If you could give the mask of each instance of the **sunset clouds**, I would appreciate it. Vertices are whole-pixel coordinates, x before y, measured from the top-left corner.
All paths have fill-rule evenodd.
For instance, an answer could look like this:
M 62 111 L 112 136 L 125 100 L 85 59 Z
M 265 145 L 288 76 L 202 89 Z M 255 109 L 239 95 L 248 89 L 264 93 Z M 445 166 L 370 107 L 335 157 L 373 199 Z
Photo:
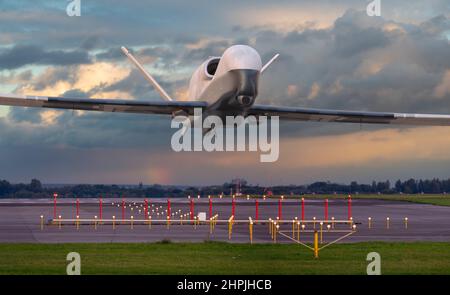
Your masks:
M 2 0 L 0 6 L 0 91 L 34 95 L 159 100 L 159 96 L 120 52 L 120 46 L 128 46 L 170 94 L 181 100 L 186 100 L 187 86 L 191 73 L 206 57 L 219 55 L 231 44 L 249 44 L 259 51 L 264 62 L 279 52 L 280 57 L 261 78 L 258 103 L 280 105 L 360 110 L 435 113 L 450 113 L 450 9 L 448 1 L 392 1 L 383 1 L 382 17 L 368 17 L 365 13 L 365 2 L 355 0 L 327 1 L 225 1 L 220 3 L 188 1 L 82 1 L 82 16 L 70 18 L 65 15 L 65 1 L 30 1 L 27 5 L 11 0 Z M 221 183 L 235 177 L 243 177 L 254 183 L 304 183 L 316 180 L 348 181 L 352 180 L 365 181 L 415 177 L 450 177 L 450 128 L 398 128 L 394 126 L 363 126 L 299 122 L 282 124 L 279 162 L 271 164 L 259 164 L 259 153 L 173 153 L 170 148 L 170 118 L 155 116 L 79 112 L 0 107 L 0 177 L 15 181 L 28 181 L 35 176 L 44 182 L 163 183 L 200 184 Z

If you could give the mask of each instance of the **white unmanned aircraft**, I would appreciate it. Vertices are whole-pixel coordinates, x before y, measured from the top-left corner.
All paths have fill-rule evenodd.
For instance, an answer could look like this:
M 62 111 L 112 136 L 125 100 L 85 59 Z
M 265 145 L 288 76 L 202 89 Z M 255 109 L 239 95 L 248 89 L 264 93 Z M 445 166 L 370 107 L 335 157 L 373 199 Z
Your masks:
M 258 93 L 258 87 L 259 77 L 279 55 L 277 54 L 263 66 L 259 55 L 255 49 L 245 45 L 234 45 L 225 50 L 221 57 L 212 57 L 208 59 L 198 67 L 192 76 L 189 86 L 189 95 L 190 101 L 175 101 L 167 93 L 142 66 L 126 48 L 122 47 L 124 54 L 135 64 L 145 77 L 156 89 L 164 101 L 138 101 L 118 99 L 75 98 L 15 95 L 11 94 L 0 94 L 0 105 L 52 108 L 96 111 L 170 115 L 175 116 L 179 115 L 192 116 L 195 108 L 201 108 L 203 117 L 215 115 L 223 119 L 227 116 L 278 116 L 283 120 L 335 122 L 419 125 L 450 125 L 450 115 L 377 112 L 353 111 L 305 108 L 254 104 Z

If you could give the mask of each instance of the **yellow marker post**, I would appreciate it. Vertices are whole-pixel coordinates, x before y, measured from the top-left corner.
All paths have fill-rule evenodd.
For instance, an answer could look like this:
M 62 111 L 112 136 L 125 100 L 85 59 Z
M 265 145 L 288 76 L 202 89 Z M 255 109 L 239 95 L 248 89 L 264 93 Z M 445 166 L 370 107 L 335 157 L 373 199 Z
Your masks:
M 42 214 L 40 217 L 40 230 L 42 231 L 44 227 L 44 217 Z
M 313 217 L 313 229 L 316 229 L 316 217 Z
M 134 229 L 134 217 L 133 216 L 129 217 L 131 218 L 130 223 L 130 229 Z
M 372 218 L 370 217 L 368 217 L 368 228 L 371 229 L 372 227 Z
M 332 225 L 331 225 L 334 230 L 335 226 L 335 218 L 334 217 L 330 218 L 332 219 Z
M 405 229 L 408 229 L 408 217 L 405 217 L 404 219 Z
M 318 243 L 319 245 L 318 240 L 318 232 L 316 231 L 314 231 L 314 258 L 319 258 L 319 248 Z
M 114 231 L 116 227 L 115 220 L 115 216 L 112 216 L 112 227 Z
M 349 221 L 350 229 L 352 228 L 353 224 L 353 217 L 350 217 Z
M 152 225 L 152 219 L 150 215 L 148 218 L 148 229 L 151 229 Z
M 297 240 L 300 241 L 300 223 L 301 222 L 297 221 Z
M 76 229 L 79 230 L 79 224 L 80 226 L 79 217 L 77 214 L 76 219 Z
M 94 216 L 94 228 L 96 231 L 97 227 L 97 216 Z
M 272 220 L 273 219 L 269 218 L 268 227 L 269 225 L 269 234 L 273 233 L 272 232 Z
M 167 224 L 167 229 L 170 229 L 170 218 L 168 215 L 166 218 L 167 219 L 166 226 Z
M 386 219 L 386 228 L 389 229 L 390 227 L 390 219 L 388 216 Z
M 230 241 L 232 234 L 233 216 L 231 216 L 228 221 L 228 238 Z
M 59 215 L 58 220 L 58 228 L 61 229 L 61 215 Z

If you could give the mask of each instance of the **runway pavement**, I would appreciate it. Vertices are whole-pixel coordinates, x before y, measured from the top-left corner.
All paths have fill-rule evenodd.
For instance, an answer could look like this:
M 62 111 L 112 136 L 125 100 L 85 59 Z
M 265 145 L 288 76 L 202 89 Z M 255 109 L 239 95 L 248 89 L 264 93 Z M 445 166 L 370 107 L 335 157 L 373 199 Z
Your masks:
M 178 215 L 172 219 L 172 224 L 168 230 L 165 225 L 152 225 L 151 229 L 146 225 L 135 222 L 132 230 L 130 224 L 120 224 L 122 210 L 119 199 L 103 199 L 102 215 L 104 219 L 109 219 L 116 215 L 117 225 L 114 231 L 111 224 L 99 224 L 95 230 L 93 224 L 82 224 L 79 230 L 72 224 L 65 224 L 59 229 L 57 225 L 45 225 L 42 231 L 40 227 L 40 216 L 43 215 L 46 221 L 53 217 L 53 200 L 4 200 L 0 201 L 0 243 L 16 243 L 20 242 L 29 243 L 98 242 L 104 243 L 115 242 L 152 242 L 164 240 L 194 242 L 209 240 L 245 243 L 249 242 L 249 225 L 236 223 L 233 227 L 232 239 L 228 240 L 228 224 L 218 224 L 211 235 L 209 225 L 201 225 L 195 229 L 192 225 L 180 224 Z M 352 215 L 357 227 L 356 232 L 341 242 L 380 241 L 450 241 L 450 207 L 379 200 L 360 200 L 354 199 L 352 203 Z M 237 199 L 235 215 L 237 220 L 248 220 L 248 216 L 255 219 L 255 200 Z M 79 214 L 81 219 L 93 219 L 95 215 L 100 216 L 98 199 L 80 199 Z M 347 219 L 348 209 L 346 199 L 329 200 L 328 216 L 337 220 Z M 305 219 L 324 219 L 324 200 L 309 200 L 305 201 Z M 277 218 L 278 213 L 278 200 L 259 200 L 259 219 Z M 282 203 L 282 219 L 291 220 L 295 217 L 301 218 L 300 201 L 284 199 Z M 63 219 L 71 219 L 76 217 L 75 199 L 59 199 L 57 206 L 57 216 L 61 215 Z M 135 220 L 144 219 L 143 199 L 128 199 L 125 213 L 127 220 L 133 215 Z M 231 216 L 232 207 L 230 199 L 213 199 L 213 214 L 219 214 L 219 219 L 226 220 Z M 167 199 L 149 199 L 151 217 L 157 219 L 156 212 L 161 212 L 160 218 L 166 219 Z M 253 242 L 260 243 L 272 242 L 266 224 L 254 224 Z M 171 199 L 171 213 L 181 210 L 181 214 L 189 214 L 189 199 Z M 208 199 L 195 199 L 195 213 L 204 212 L 209 213 Z M 343 234 L 328 233 L 324 225 L 324 241 L 329 242 Z M 287 234 L 291 234 L 292 223 L 281 225 L 281 230 Z M 311 241 L 312 233 L 301 233 L 300 241 Z M 292 243 L 289 239 L 279 236 L 277 242 Z M 372 228 L 368 229 L 368 217 L 372 217 Z M 390 227 L 386 228 L 386 217 L 390 217 Z M 348 231 L 349 225 L 342 225 L 337 227 Z M 404 217 L 408 217 L 408 228 L 405 228 Z M 312 230 L 312 224 L 307 224 L 307 230 Z M 316 230 L 320 225 L 316 224 Z

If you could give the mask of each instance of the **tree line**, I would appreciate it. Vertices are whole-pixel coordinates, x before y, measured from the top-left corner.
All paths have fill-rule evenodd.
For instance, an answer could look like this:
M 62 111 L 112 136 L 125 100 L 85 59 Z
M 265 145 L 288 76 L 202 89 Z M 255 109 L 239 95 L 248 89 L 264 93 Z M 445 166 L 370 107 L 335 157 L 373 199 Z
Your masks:
M 142 183 L 138 185 L 90 185 L 86 184 L 55 186 L 46 186 L 36 179 L 32 179 L 29 184 L 13 184 L 5 180 L 0 180 L 0 198 L 51 198 L 55 192 L 61 197 L 75 197 L 79 198 L 90 197 L 181 197 L 202 195 L 202 196 L 223 194 L 227 195 L 236 193 L 237 187 L 235 182 L 228 182 L 221 185 L 202 186 L 200 187 L 192 186 L 188 187 L 184 186 L 143 185 Z M 440 194 L 450 192 L 450 179 L 443 180 L 437 179 L 423 180 L 409 179 L 405 181 L 398 180 L 392 186 L 390 181 L 378 182 L 374 181 L 370 184 L 360 184 L 354 181 L 349 184 L 341 184 L 321 181 L 306 185 L 288 185 L 268 187 L 248 184 L 245 180 L 240 180 L 239 185 L 240 192 L 243 194 L 258 195 L 269 194 L 280 195 L 325 194 L 396 194 L 400 193 L 409 194 Z

